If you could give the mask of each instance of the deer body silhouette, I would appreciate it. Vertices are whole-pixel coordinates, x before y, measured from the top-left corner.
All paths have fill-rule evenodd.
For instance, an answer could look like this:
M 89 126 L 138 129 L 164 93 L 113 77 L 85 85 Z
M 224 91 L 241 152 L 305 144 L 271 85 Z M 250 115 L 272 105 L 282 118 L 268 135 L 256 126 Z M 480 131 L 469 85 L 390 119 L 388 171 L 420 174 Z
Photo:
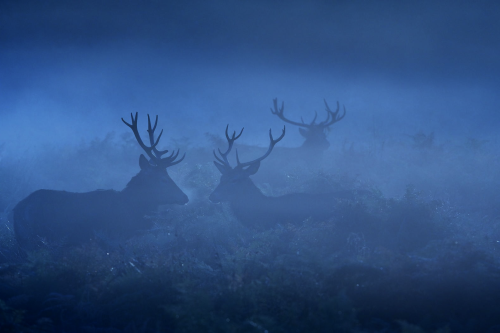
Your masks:
M 236 153 L 237 166 L 233 168 L 229 165 L 227 157 L 232 148 L 234 141 L 240 137 L 244 129 L 237 135 L 234 131 L 231 138 L 228 134 L 228 127 L 226 127 L 226 137 L 229 146 L 225 154 L 219 150 L 220 157 L 214 153 L 216 160 L 214 164 L 222 174 L 219 185 L 211 194 L 209 198 L 212 203 L 228 202 L 237 218 L 245 225 L 255 229 L 267 229 L 279 223 L 283 224 L 301 222 L 309 217 L 320 218 L 328 218 L 333 212 L 337 201 L 345 195 L 341 193 L 317 194 L 294 193 L 276 197 L 269 197 L 264 195 L 249 177 L 256 173 L 260 166 L 260 162 L 270 154 L 273 148 L 285 136 L 285 127 L 279 139 L 274 140 L 269 130 L 270 144 L 268 150 L 262 157 L 246 163 L 240 163 L 237 151 Z
M 135 116 L 131 115 L 132 124 L 122 121 L 133 130 L 135 137 L 150 159 L 141 154 L 139 160 L 140 172 L 134 176 L 122 191 L 102 190 L 80 193 L 42 189 L 34 192 L 16 205 L 13 210 L 15 236 L 22 249 L 33 250 L 43 247 L 57 244 L 66 245 L 76 245 L 88 242 L 94 237 L 96 232 L 103 232 L 111 236 L 130 237 L 139 230 L 149 228 L 151 223 L 144 220 L 144 215 L 155 210 L 159 205 L 168 204 L 184 204 L 188 202 L 188 198 L 169 176 L 166 168 L 182 161 L 184 156 L 176 161 L 179 151 L 173 152 L 167 157 L 161 158 L 168 151 L 159 151 L 156 147 L 163 132 L 163 130 L 155 141 L 154 132 L 157 126 L 158 116 L 153 128 L 148 114 L 148 130 L 151 146 L 146 146 L 143 142 L 137 129 L 137 112 Z

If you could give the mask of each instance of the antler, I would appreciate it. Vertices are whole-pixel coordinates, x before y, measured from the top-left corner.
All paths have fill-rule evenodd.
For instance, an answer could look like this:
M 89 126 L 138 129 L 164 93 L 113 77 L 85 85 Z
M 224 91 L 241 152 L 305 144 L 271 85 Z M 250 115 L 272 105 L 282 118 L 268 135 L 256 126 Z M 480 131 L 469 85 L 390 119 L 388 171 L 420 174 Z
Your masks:
M 307 127 L 309 126 L 303 123 L 304 122 L 301 123 L 292 121 L 284 117 L 284 102 L 282 102 L 282 104 L 281 108 L 278 109 L 278 105 L 277 98 L 275 98 L 274 100 L 273 98 L 274 109 L 274 111 L 272 107 L 271 110 L 272 114 L 274 114 L 284 121 L 297 126 Z
M 122 117 L 121 119 L 127 126 L 131 128 L 137 141 L 141 147 L 147 154 L 152 160 L 156 159 L 152 152 L 154 148 L 159 142 L 161 135 L 161 133 L 156 142 L 151 142 L 152 146 L 150 147 L 146 146 L 143 142 L 141 138 L 137 128 L 137 124 L 138 112 L 136 112 L 135 119 L 132 113 L 131 114 L 131 120 L 132 124 L 127 123 Z
M 185 157 L 185 153 L 182 158 L 176 161 L 174 160 L 178 157 L 179 151 L 178 149 L 177 152 L 173 151 L 169 156 L 165 158 L 160 157 L 169 151 L 167 150 L 161 151 L 156 148 L 163 133 L 163 129 L 155 141 L 154 136 L 154 132 L 157 126 L 158 116 L 156 116 L 156 120 L 152 129 L 151 124 L 149 113 L 148 116 L 148 132 L 151 146 L 149 147 L 144 144 L 142 140 L 138 131 L 137 125 L 138 121 L 138 112 L 135 113 L 135 118 L 131 112 L 131 120 L 132 124 L 127 123 L 122 117 L 121 119 L 127 126 L 131 128 L 137 141 L 141 147 L 147 154 L 152 162 L 153 161 L 156 166 L 166 168 L 172 166 L 181 162 Z
M 236 140 L 241 136 L 244 129 L 243 127 L 242 129 L 238 135 L 237 136 L 235 131 L 234 130 L 231 139 L 228 134 L 228 127 L 229 125 L 226 126 L 225 135 L 228 142 L 228 148 L 225 153 L 220 152 L 222 151 L 218 147 L 218 151 L 221 156 L 221 158 L 219 158 L 216 154 L 215 150 L 214 149 L 213 153 L 218 162 L 224 166 L 229 167 L 230 169 L 229 161 L 228 163 L 227 157 L 231 150 L 233 146 L 235 140 Z
M 155 155 L 157 158 L 161 158 L 162 155 L 168 152 L 168 150 L 161 151 L 157 150 L 154 144 L 155 141 L 154 136 L 154 132 L 157 126 L 158 119 L 158 115 L 156 115 L 155 123 L 152 129 L 151 127 L 151 123 L 149 114 L 147 115 L 148 119 L 148 129 L 147 131 L 149 135 L 150 143 L 153 149 L 152 150 Z M 157 139 L 159 141 L 160 138 L 163 133 L 163 129 L 162 129 Z
M 237 168 L 239 168 L 240 169 L 253 164 L 261 161 L 264 159 L 270 154 L 274 147 L 278 142 L 282 140 L 285 135 L 285 131 L 286 129 L 284 125 L 281 136 L 274 140 L 272 134 L 271 129 L 269 130 L 270 144 L 267 152 L 261 157 L 257 159 L 248 162 L 242 163 L 240 163 L 238 153 L 236 149 L 236 152 Z
M 156 145 L 153 146 L 153 142 L 155 142 L 154 137 L 154 132 L 157 126 L 158 119 L 158 115 L 156 115 L 155 123 L 152 129 L 151 126 L 150 117 L 148 113 L 148 132 L 150 140 L 150 143 L 153 147 L 153 151 L 157 159 L 154 159 L 163 166 L 167 167 L 175 165 L 181 162 L 185 157 L 185 153 L 182 158 L 176 161 L 174 160 L 179 156 L 180 149 L 178 149 L 176 153 L 175 150 L 168 157 L 162 158 L 160 157 L 168 152 L 168 150 L 160 151 L 156 149 Z M 157 140 L 159 140 L 163 132 L 163 128 L 158 136 Z
M 343 119 L 346 113 L 345 107 L 344 105 L 344 110 L 343 114 L 339 117 L 339 102 L 337 102 L 337 109 L 335 112 L 331 111 L 325 99 L 324 101 L 326 107 L 327 115 L 327 119 L 317 124 L 316 125 L 317 113 L 316 111 L 314 118 L 310 124 L 305 123 L 301 116 L 301 123 L 289 120 L 290 119 L 285 118 L 284 113 L 284 102 L 282 102 L 281 108 L 278 108 L 277 98 L 273 99 L 274 109 L 271 108 L 271 112 L 276 115 L 281 119 L 286 122 L 294 125 L 303 127 L 308 128 L 316 127 L 325 128 Z
M 327 127 L 341 120 L 345 117 L 346 111 L 345 106 L 343 106 L 343 113 L 340 117 L 339 114 L 339 103 L 337 100 L 337 108 L 335 112 L 331 111 L 325 99 L 324 98 L 325 107 L 326 105 L 326 110 L 328 115 L 326 120 L 317 124 L 323 127 Z M 314 119 L 313 122 L 314 124 Z

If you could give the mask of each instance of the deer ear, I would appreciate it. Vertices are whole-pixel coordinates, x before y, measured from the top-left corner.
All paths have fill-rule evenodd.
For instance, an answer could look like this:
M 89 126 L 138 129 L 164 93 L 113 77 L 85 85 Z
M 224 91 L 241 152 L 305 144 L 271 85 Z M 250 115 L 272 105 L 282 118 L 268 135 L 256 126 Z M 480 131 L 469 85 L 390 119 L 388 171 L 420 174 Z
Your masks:
M 301 128 L 299 128 L 299 131 L 301 135 L 305 138 L 308 138 L 308 130 Z
M 220 172 L 222 174 L 228 173 L 227 172 L 227 170 L 225 166 L 215 161 L 213 162 L 214 164 Z
M 244 170 L 246 174 L 250 176 L 250 175 L 254 175 L 258 170 L 260 166 L 260 161 L 256 161 L 258 162 L 253 163 L 245 169 Z
M 142 153 L 140 156 L 139 163 L 141 170 L 143 170 L 150 169 L 152 167 L 148 160 L 147 159 Z

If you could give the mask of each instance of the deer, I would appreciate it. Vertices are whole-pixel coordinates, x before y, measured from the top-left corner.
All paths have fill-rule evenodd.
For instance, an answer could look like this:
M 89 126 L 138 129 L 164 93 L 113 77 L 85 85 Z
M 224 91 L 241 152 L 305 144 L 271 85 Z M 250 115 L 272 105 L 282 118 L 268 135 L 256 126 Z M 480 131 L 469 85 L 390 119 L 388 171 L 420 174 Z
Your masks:
M 44 189 L 37 190 L 18 203 L 13 209 L 13 221 L 15 236 L 21 249 L 28 250 L 35 250 L 43 248 L 54 248 L 58 246 L 66 246 L 81 245 L 89 242 L 95 238 L 96 233 L 101 233 L 114 238 L 124 237 L 129 238 L 141 230 L 149 229 L 153 223 L 143 217 L 147 214 L 154 211 L 161 205 L 172 204 L 184 205 L 189 201 L 187 195 L 176 185 L 167 172 L 167 168 L 178 164 L 185 158 L 185 154 L 178 160 L 179 150 L 175 151 L 164 157 L 168 150 L 158 150 L 157 146 L 163 133 L 163 129 L 155 140 L 155 133 L 158 122 L 158 115 L 153 127 L 148 113 L 148 132 L 150 143 L 149 147 L 143 142 L 138 130 L 138 114 L 136 111 L 135 118 L 131 112 L 131 124 L 121 119 L 132 131 L 139 145 L 150 159 L 141 154 L 139 158 L 140 171 L 128 183 L 122 191 L 108 190 L 99 190 L 81 193 Z
M 284 127 L 280 136 L 274 139 L 270 128 L 269 132 L 270 143 L 266 152 L 260 157 L 251 161 L 242 163 L 236 150 L 236 165 L 233 169 L 228 160 L 228 156 L 232 149 L 235 141 L 242 135 L 244 127 L 237 136 L 235 130 L 230 137 L 228 133 L 229 124 L 224 133 L 229 146 L 225 152 L 218 149 L 219 156 L 213 151 L 215 158 L 214 164 L 221 174 L 220 182 L 213 192 L 209 195 L 209 200 L 213 203 L 227 202 L 238 220 L 245 226 L 259 230 L 269 229 L 277 225 L 290 223 L 295 224 L 299 223 L 310 217 L 317 219 L 326 219 L 332 215 L 339 200 L 349 197 L 352 193 L 345 191 L 340 191 L 335 193 L 321 194 L 293 193 L 275 197 L 265 196 L 249 177 L 257 173 L 262 161 L 270 155 L 275 145 L 283 139 L 286 128 Z
M 338 122 L 344 118 L 346 113 L 345 105 L 343 108 L 343 113 L 339 115 L 340 107 L 338 100 L 336 112 L 332 112 L 325 99 L 324 101 L 328 118 L 316 124 L 317 115 L 317 111 L 311 123 L 307 124 L 304 121 L 302 117 L 300 123 L 286 118 L 284 114 L 284 102 L 282 102 L 281 107 L 278 107 L 278 101 L 276 97 L 273 101 L 273 108 L 271 108 L 271 113 L 277 116 L 282 120 L 293 125 L 299 126 L 299 132 L 305 139 L 301 149 L 315 153 L 321 152 L 326 150 L 329 148 L 330 144 L 327 139 L 326 135 L 332 125 Z

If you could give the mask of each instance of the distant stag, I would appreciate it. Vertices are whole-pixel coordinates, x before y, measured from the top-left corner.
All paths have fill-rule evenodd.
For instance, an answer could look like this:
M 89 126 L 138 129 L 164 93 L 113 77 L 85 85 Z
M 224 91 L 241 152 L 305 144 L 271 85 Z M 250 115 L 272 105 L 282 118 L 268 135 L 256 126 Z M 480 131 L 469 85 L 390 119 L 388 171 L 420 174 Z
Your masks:
M 244 225 L 257 229 L 267 229 L 277 224 L 298 223 L 310 217 L 319 218 L 326 218 L 332 215 L 335 205 L 339 198 L 344 197 L 345 193 L 317 194 L 309 194 L 301 193 L 289 194 L 277 197 L 269 197 L 264 195 L 249 177 L 258 171 L 260 164 L 271 152 L 276 144 L 283 139 L 285 132 L 284 127 L 280 137 L 275 140 L 269 130 L 270 144 L 266 153 L 261 157 L 249 162 L 241 163 L 236 150 L 236 158 L 237 164 L 233 169 L 230 165 L 227 158 L 236 140 L 242 135 L 243 129 L 237 136 L 235 131 L 230 138 L 228 131 L 228 127 L 226 127 L 225 135 L 228 142 L 228 148 L 224 153 L 218 148 L 219 156 L 213 151 L 216 160 L 215 165 L 222 175 L 219 184 L 209 197 L 210 201 L 214 203 L 228 202 L 235 215 Z
M 154 133 L 158 120 L 158 115 L 153 128 L 148 114 L 148 130 L 150 146 L 144 145 L 137 128 L 137 112 L 135 118 L 131 113 L 131 124 L 122 120 L 127 126 L 131 128 L 139 145 L 147 154 L 149 160 L 141 153 L 139 160 L 141 171 L 135 176 L 130 181 L 122 191 L 108 190 L 100 190 L 84 193 L 76 193 L 44 189 L 36 191 L 17 204 L 13 210 L 14 226 L 16 238 L 20 246 L 27 250 L 33 250 L 49 245 L 75 245 L 88 242 L 95 236 L 95 232 L 99 232 L 109 236 L 130 237 L 139 230 L 149 228 L 152 224 L 144 219 L 144 215 L 157 209 L 159 205 L 168 204 L 184 204 L 188 203 L 188 198 L 169 176 L 166 169 L 182 161 L 184 156 L 176 161 L 180 150 L 172 152 L 168 157 L 161 157 L 169 151 L 161 151 L 156 148 L 163 132 L 159 134 L 156 140 Z
M 301 122 L 297 122 L 287 119 L 284 115 L 284 102 L 282 102 L 281 108 L 278 108 L 278 103 L 277 99 L 273 99 L 274 107 L 271 110 L 272 114 L 276 115 L 281 119 L 286 122 L 294 125 L 299 126 L 299 133 L 306 139 L 301 147 L 309 151 L 315 153 L 319 151 L 323 151 L 328 149 L 330 145 L 327 139 L 327 134 L 330 130 L 330 126 L 344 118 L 346 113 L 345 106 L 344 106 L 342 114 L 339 114 L 340 107 L 337 101 L 337 108 L 335 112 L 331 111 L 325 99 L 324 102 L 326 107 L 327 117 L 323 122 L 316 123 L 317 115 L 317 111 L 311 123 L 306 124 L 301 117 Z

